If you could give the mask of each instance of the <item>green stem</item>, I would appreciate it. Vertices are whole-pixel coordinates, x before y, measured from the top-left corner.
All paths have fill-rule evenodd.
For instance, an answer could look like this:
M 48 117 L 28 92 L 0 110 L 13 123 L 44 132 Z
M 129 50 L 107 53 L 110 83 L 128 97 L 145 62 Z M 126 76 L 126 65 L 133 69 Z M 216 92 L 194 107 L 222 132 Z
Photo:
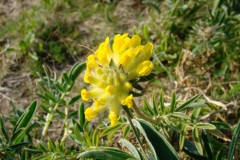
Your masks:
M 46 122 L 42 132 L 42 137 L 45 137 L 47 133 L 48 127 L 49 129 L 50 124 L 53 119 L 54 115 L 56 112 L 60 104 L 61 100 L 65 97 L 66 93 L 63 93 L 59 100 L 55 105 L 50 114 L 49 112 L 46 119 Z
M 128 108 L 125 106 L 123 106 L 124 111 L 126 112 L 129 123 L 132 129 L 137 140 L 140 145 L 141 151 L 142 149 L 144 159 L 147 160 L 148 159 L 146 154 L 144 150 L 141 142 L 137 133 L 137 131 L 132 122 L 132 117 L 130 113 Z
M 64 125 L 63 123 L 64 127 L 64 132 L 63 136 L 61 140 L 62 143 L 64 143 L 68 135 L 69 122 L 68 124 L 69 109 L 67 105 L 65 108 L 65 114 Z

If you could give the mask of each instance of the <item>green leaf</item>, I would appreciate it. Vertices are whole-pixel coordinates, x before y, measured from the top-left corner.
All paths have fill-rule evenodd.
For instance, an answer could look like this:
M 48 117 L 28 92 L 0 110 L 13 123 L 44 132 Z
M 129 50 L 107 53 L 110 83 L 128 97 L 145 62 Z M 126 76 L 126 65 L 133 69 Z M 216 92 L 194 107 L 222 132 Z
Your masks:
M 165 110 L 164 101 L 164 95 L 162 90 L 161 89 L 160 98 L 160 106 L 163 116 L 165 114 Z
M 204 150 L 207 154 L 208 159 L 213 159 L 213 155 L 212 152 L 211 148 L 210 144 L 211 146 L 210 141 L 208 135 L 206 132 L 206 131 L 203 130 L 202 133 L 202 135 L 201 135 L 204 148 Z
M 123 138 L 126 138 L 130 130 L 130 125 L 126 125 L 124 128 L 123 133 Z
M 226 150 L 222 149 L 218 152 L 217 152 L 216 156 L 216 160 L 224 160 L 225 158 L 225 154 L 226 156 L 225 151 Z
M 50 111 L 45 105 L 41 104 L 40 106 L 46 113 L 50 113 Z
M 28 121 L 31 120 L 32 117 L 36 110 L 37 102 L 35 101 L 33 101 L 29 106 L 26 111 L 27 112 L 24 112 L 17 122 L 15 127 L 14 130 L 14 131 L 18 129 L 26 127 L 30 122 Z
M 61 118 L 65 118 L 66 117 L 65 113 L 57 109 L 56 112 L 57 113 L 58 113 Z
M 108 22 L 112 23 L 110 22 L 113 22 L 111 17 L 110 16 L 110 12 L 109 14 L 110 10 L 110 6 L 108 5 L 106 5 L 104 11 L 105 18 Z
M 140 77 L 141 78 L 137 81 L 139 82 L 143 82 L 151 80 L 156 76 L 154 73 L 149 74 L 148 76 Z
M 214 121 L 210 123 L 213 124 L 217 129 L 222 130 L 232 130 L 232 126 L 229 124 L 225 122 Z
M 81 97 L 82 96 L 78 95 L 74 97 L 68 102 L 68 105 L 72 105 L 73 104 L 81 98 Z
M 44 96 L 48 98 L 50 100 L 56 103 L 58 102 L 58 101 L 55 96 L 50 93 L 51 92 L 47 92 L 43 94 L 45 95 Z
M 171 113 L 174 112 L 176 105 L 176 92 L 172 92 L 172 94 L 170 106 L 170 111 Z
M 197 127 L 195 127 L 192 131 L 192 137 L 193 135 L 194 142 L 198 151 L 201 155 L 203 154 L 203 150 L 201 144 L 199 136 L 199 131 Z
M 37 102 L 35 101 L 33 101 L 29 106 L 26 112 L 21 116 L 16 124 L 15 129 L 14 127 L 14 131 L 13 133 L 18 130 L 23 128 L 24 129 L 14 140 L 15 145 L 16 143 L 20 143 L 24 137 L 25 136 L 25 132 L 27 129 L 27 128 L 30 124 L 32 119 L 35 114 L 37 106 Z
M 147 41 L 149 41 L 149 30 L 147 25 L 145 23 L 142 27 L 143 35 L 144 39 Z
M 144 104 L 144 109 L 145 109 L 149 112 L 151 116 L 154 116 L 154 111 L 151 106 L 148 102 L 145 97 L 143 98 Z
M 153 108 L 155 115 L 158 115 L 158 110 L 157 106 L 156 97 L 155 93 L 153 94 L 152 95 L 152 100 Z
M 42 155 L 43 152 L 35 148 L 34 149 L 32 148 L 25 148 L 26 151 L 31 154 L 37 154 L 41 153 Z
M 154 155 L 155 159 L 174 160 L 179 160 L 179 158 L 176 152 L 169 142 L 149 123 L 141 119 L 135 120 L 134 118 L 133 122 L 143 135 L 145 138 L 149 146 L 154 153 Z
M 50 138 L 48 141 L 48 148 L 52 153 L 53 151 L 54 153 L 56 146 L 52 140 Z
M 97 147 L 99 142 L 99 133 L 98 129 L 95 129 L 92 137 L 92 144 Z
M 24 133 L 24 128 L 20 128 L 20 129 L 14 131 L 12 137 L 11 138 L 11 142 L 14 142 L 17 137 L 19 137 L 19 136 L 23 131 Z
M 4 123 L 2 115 L 0 115 L 0 125 L 1 131 L 7 141 L 9 141 L 9 138 L 8 133 L 6 129 L 5 123 Z
M 127 153 L 124 152 L 116 148 L 104 147 L 100 148 L 98 148 L 94 150 L 86 151 L 82 153 L 79 154 L 77 158 L 91 158 L 106 160 L 120 160 L 135 159 L 135 158 Z
M 63 73 L 63 77 L 62 77 L 65 82 L 69 85 L 72 85 L 72 82 L 69 76 L 65 73 Z
M 200 96 L 201 95 L 197 95 L 193 97 L 186 102 L 181 105 L 177 108 L 176 107 L 176 111 L 180 111 L 185 110 L 188 106 L 188 105 L 197 100 Z
M 133 88 L 137 89 L 138 90 L 143 91 L 144 90 L 141 85 L 140 85 L 136 82 L 137 83 L 132 83 Z
M 225 141 L 226 141 L 230 142 L 231 140 L 219 130 L 217 129 L 213 130 L 208 130 L 208 134 L 209 132 L 210 134 L 215 136 L 216 137 Z
M 56 83 L 55 84 L 56 88 L 62 92 L 65 92 L 67 90 L 58 82 Z
M 49 102 L 48 96 L 47 98 L 46 96 L 41 94 L 37 94 L 40 98 L 48 104 L 49 104 L 50 100 Z
M 49 155 L 43 155 L 39 156 L 33 159 L 34 160 L 49 160 L 49 158 L 50 160 Z
M 187 129 L 187 126 L 189 125 L 181 123 L 180 135 L 179 144 L 180 149 L 181 151 L 184 145 L 185 137 Z
M 193 158 L 197 160 L 207 160 L 207 158 L 199 154 L 199 153 L 195 145 L 192 144 L 189 140 L 185 139 L 184 144 L 183 151 L 189 155 Z
M 138 151 L 135 146 L 128 141 L 129 140 L 124 139 L 120 139 L 119 142 L 120 143 L 128 149 L 134 156 L 136 158 L 139 160 L 141 160 L 141 157 Z
M 51 87 L 51 79 L 50 81 L 51 72 L 50 68 L 45 65 L 43 65 L 43 68 L 46 75 L 47 81 L 48 88 L 49 87 Z M 43 80 L 44 82 L 44 78 L 42 78 Z
M 41 151 L 45 152 L 48 152 L 47 148 L 44 144 L 40 142 L 40 144 L 39 142 L 37 146 Z
M 27 153 L 26 152 L 28 151 L 25 150 L 23 151 L 22 152 L 20 160 L 26 160 L 27 158 Z
M 69 112 L 69 118 L 74 116 L 78 114 L 78 111 L 74 110 L 76 111 Z
M 84 142 L 84 138 L 82 134 L 83 131 L 81 129 L 77 123 L 76 123 L 74 127 L 74 133 L 72 134 L 70 134 L 70 136 L 73 140 L 74 141 L 79 144 L 82 144 Z
M 199 122 L 200 123 L 196 123 L 194 126 L 200 129 L 204 129 L 213 130 L 217 128 L 213 125 L 209 123 L 205 123 Z
M 29 144 L 28 142 L 20 142 L 22 143 L 15 144 L 8 147 L 8 148 L 12 150 L 16 150 L 21 148 Z
M 190 104 L 186 107 L 190 109 L 193 108 L 191 109 L 195 108 L 193 109 L 198 108 L 208 107 L 208 105 L 202 102 L 194 102 Z
M 124 125 L 122 124 L 117 124 L 117 125 L 109 127 L 108 127 L 102 131 L 101 136 L 102 137 L 109 133 L 110 132 L 115 131 L 122 127 Z
M 82 128 L 83 128 L 85 121 L 84 107 L 84 106 L 83 102 L 79 107 L 78 109 L 78 113 L 79 123 Z
M 214 0 L 213 6 L 211 14 L 214 15 L 215 13 L 215 12 L 219 6 L 220 2 L 220 0 Z
M 143 3 L 150 7 L 154 8 L 160 15 L 160 7 L 155 3 L 149 0 L 144 0 Z
M 174 112 L 170 114 L 172 117 L 185 119 L 189 119 L 188 115 L 185 114 L 181 112 Z
M 74 82 L 80 74 L 86 67 L 86 64 L 84 63 L 80 64 L 82 63 L 76 63 L 72 68 L 69 74 L 69 76 L 72 80 Z
M 228 156 L 228 160 L 232 160 L 235 152 L 236 150 L 237 142 L 239 141 L 240 131 L 240 118 L 237 124 L 235 129 L 234 130 L 233 136 L 229 147 Z
M 139 97 L 143 95 L 142 93 L 139 93 L 132 91 L 131 90 L 129 94 L 132 94 L 134 98 L 135 97 Z
M 195 120 L 197 120 L 202 109 L 203 108 L 194 108 L 194 109 L 191 116 L 191 122 L 195 122 Z

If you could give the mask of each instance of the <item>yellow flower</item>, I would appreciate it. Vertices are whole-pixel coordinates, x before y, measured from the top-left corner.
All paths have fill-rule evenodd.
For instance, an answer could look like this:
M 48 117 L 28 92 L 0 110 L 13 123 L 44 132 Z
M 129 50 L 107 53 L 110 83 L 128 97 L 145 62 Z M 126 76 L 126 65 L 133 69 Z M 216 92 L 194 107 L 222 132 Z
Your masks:
M 86 89 L 82 89 L 84 90 L 81 90 L 81 96 L 82 100 L 87 101 L 90 99 L 89 93 L 88 93 Z
M 121 104 L 124 105 L 128 106 L 128 108 L 131 108 L 133 104 L 132 99 L 133 99 L 133 95 L 132 94 L 130 95 L 125 99 L 121 101 Z
M 137 73 L 141 76 L 146 76 L 150 74 L 153 68 L 153 63 L 150 61 L 149 60 L 142 62 L 137 68 Z
M 91 120 L 98 114 L 91 108 L 87 108 L 84 113 L 85 113 L 85 116 L 86 120 L 90 121 Z
M 87 63 L 87 67 L 90 68 L 96 68 L 98 64 L 97 63 L 94 55 L 89 55 L 88 58 Z
M 151 42 L 144 45 L 141 44 L 141 39 L 138 35 L 134 35 L 132 38 L 128 37 L 128 34 L 122 34 L 124 35 L 117 34 L 114 38 L 112 46 L 108 37 L 105 40 L 99 47 L 95 53 L 88 56 L 86 64 L 87 64 L 87 68 L 84 75 L 84 82 L 88 83 L 89 85 L 88 89 L 83 89 L 81 92 L 81 96 L 84 101 L 93 100 L 93 105 L 85 110 L 85 116 L 88 121 L 92 120 L 100 112 L 106 109 L 109 109 L 109 114 L 108 116 L 111 121 L 112 126 L 116 125 L 119 118 L 119 112 L 122 105 L 124 105 L 131 108 L 133 104 L 133 96 L 130 92 L 132 87 L 130 80 L 141 77 L 142 76 L 146 76 L 150 74 L 153 68 L 153 63 L 149 59 L 151 58 L 153 46 Z
M 115 126 L 116 125 L 119 118 L 117 114 L 114 112 L 110 112 L 110 114 L 108 116 L 111 121 L 111 126 Z

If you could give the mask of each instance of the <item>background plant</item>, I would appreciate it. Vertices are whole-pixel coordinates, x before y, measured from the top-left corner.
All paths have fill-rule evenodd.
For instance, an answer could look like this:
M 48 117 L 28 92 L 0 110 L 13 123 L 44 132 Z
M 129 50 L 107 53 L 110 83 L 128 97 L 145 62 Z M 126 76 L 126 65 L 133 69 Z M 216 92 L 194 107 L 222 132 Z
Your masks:
M 151 159 L 158 159 L 162 154 L 148 135 L 162 141 L 164 149 L 169 148 L 169 154 L 177 152 L 180 159 L 238 159 L 239 155 L 239 57 L 239 2 L 235 0 L 224 0 L 209 1 L 203 0 L 191 1 L 176 0 L 152 1 L 147 0 L 121 1 L 65 1 L 40 0 L 33 3 L 26 1 L 13 1 L 0 1 L 0 104 L 2 117 L 1 122 L 1 145 L 0 152 L 1 158 L 24 159 L 74 159 L 91 155 L 104 156 L 97 158 L 111 159 L 117 155 L 117 157 L 143 159 L 147 157 Z M 116 126 L 109 127 L 105 115 L 90 123 L 85 120 L 83 112 L 87 104 L 82 104 L 79 90 L 85 87 L 79 78 L 73 78 L 71 72 L 77 68 L 84 68 L 81 62 L 85 61 L 85 56 L 96 49 L 98 45 L 105 37 L 127 32 L 131 35 L 139 34 L 144 42 L 151 41 L 155 46 L 153 51 L 154 73 L 145 81 L 133 81 L 134 91 L 136 106 L 141 109 L 138 113 L 132 110 L 129 111 L 136 133 L 131 128 L 126 112 L 121 113 L 122 116 Z M 37 98 L 38 104 L 37 111 L 27 118 L 30 123 L 19 127 L 17 133 L 16 127 L 22 115 L 30 114 L 28 109 L 24 110 L 33 100 Z M 48 128 L 42 137 L 42 129 L 47 123 Z M 20 137 L 18 142 L 10 141 L 14 137 Z M 52 115 L 50 119 L 48 125 L 46 115 Z M 72 69 L 72 64 L 79 62 Z M 39 85 L 34 85 L 36 80 Z M 47 67 L 42 67 L 44 63 Z M 139 136 L 139 141 L 135 138 Z

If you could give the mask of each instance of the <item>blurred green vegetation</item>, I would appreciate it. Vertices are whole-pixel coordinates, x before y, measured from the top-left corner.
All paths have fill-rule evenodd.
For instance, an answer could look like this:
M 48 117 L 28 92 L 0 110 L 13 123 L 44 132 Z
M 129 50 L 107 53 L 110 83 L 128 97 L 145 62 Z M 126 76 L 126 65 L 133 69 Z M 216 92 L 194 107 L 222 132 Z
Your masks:
M 15 17 L 11 19 L 11 14 L 1 17 L 0 36 L 3 43 L 0 46 L 2 50 L 6 42 L 10 43 L 10 48 L 16 52 L 18 58 L 24 58 L 29 64 L 34 72 L 41 70 L 41 65 L 45 63 L 52 65 L 61 66 L 65 64 L 71 64 L 77 61 L 90 51 L 82 46 L 88 47 L 94 50 L 103 39 L 107 36 L 111 36 L 117 33 L 141 34 L 145 41 L 151 41 L 155 43 L 154 58 L 156 62 L 156 72 L 159 73 L 165 72 L 173 80 L 179 79 L 178 75 L 174 75 L 173 73 L 184 54 L 183 49 L 191 52 L 187 60 L 195 64 L 191 66 L 185 66 L 185 72 L 190 73 L 202 79 L 207 79 L 212 78 L 216 80 L 220 79 L 228 81 L 239 80 L 239 46 L 240 42 L 239 9 L 239 2 L 235 0 L 224 1 L 220 0 L 210 1 L 204 0 L 190 1 L 169 0 L 164 1 L 152 0 L 116 1 L 72 0 L 40 0 L 33 3 L 27 1 L 24 3 L 18 2 L 21 9 Z

